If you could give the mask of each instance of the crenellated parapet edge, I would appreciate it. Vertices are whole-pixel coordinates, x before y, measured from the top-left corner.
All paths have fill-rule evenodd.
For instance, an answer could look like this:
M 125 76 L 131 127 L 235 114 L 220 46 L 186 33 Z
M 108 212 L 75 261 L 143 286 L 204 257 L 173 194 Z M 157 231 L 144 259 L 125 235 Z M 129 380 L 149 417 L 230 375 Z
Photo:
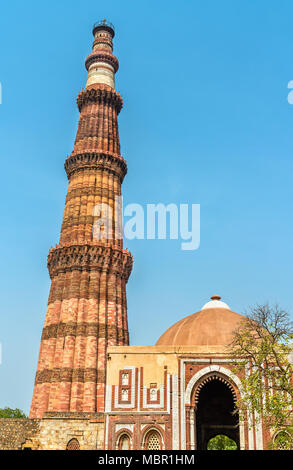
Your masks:
M 86 169 L 99 169 L 107 171 L 116 174 L 119 178 L 120 182 L 122 183 L 127 172 L 127 166 L 126 162 L 124 158 L 118 154 L 111 153 L 111 152 L 104 151 L 102 152 L 91 152 L 79 153 L 77 154 L 73 153 L 69 156 L 67 158 L 64 165 L 67 174 L 68 180 L 72 174 L 78 171 Z
M 51 280 L 61 272 L 76 271 L 90 271 L 94 270 L 108 274 L 113 273 L 127 282 L 131 272 L 133 263 L 133 259 L 131 254 L 128 250 L 113 246 L 106 246 L 98 243 L 94 244 L 58 245 L 49 251 L 47 264 Z
M 84 106 L 91 103 L 110 104 L 116 109 L 118 115 L 121 110 L 123 105 L 123 100 L 120 94 L 113 89 L 104 85 L 96 86 L 98 85 L 92 85 L 88 87 L 80 92 L 77 97 L 77 105 L 80 112 Z

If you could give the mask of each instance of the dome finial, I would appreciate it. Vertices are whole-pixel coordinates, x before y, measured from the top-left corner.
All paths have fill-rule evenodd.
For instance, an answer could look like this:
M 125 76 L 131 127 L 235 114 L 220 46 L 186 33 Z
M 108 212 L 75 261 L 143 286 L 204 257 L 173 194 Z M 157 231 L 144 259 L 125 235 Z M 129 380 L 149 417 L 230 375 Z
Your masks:
M 218 295 L 213 295 L 212 297 L 211 295 L 211 300 L 216 301 L 216 300 L 220 300 L 222 298 Z
M 212 300 L 210 300 L 203 306 L 201 310 L 210 309 L 216 309 L 221 308 L 230 310 L 230 308 L 225 302 L 221 301 L 221 297 L 218 295 L 214 295 L 209 298 Z

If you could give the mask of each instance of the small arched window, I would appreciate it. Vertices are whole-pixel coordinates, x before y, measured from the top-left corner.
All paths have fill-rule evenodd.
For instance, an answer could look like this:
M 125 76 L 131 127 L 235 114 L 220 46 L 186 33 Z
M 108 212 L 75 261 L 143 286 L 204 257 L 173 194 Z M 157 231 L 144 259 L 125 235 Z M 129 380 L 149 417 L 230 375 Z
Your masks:
M 273 446 L 275 450 L 292 450 L 292 436 L 285 430 L 280 430 L 275 436 L 273 440 Z
M 75 438 L 72 439 L 67 443 L 66 450 L 80 450 L 80 446 L 79 441 Z
M 128 435 L 126 434 L 122 434 L 119 439 L 118 444 L 118 449 L 121 450 L 129 450 L 130 448 L 130 439 Z
M 154 430 L 152 430 L 146 435 L 145 448 L 148 450 L 160 450 L 162 449 L 161 438 L 158 432 Z

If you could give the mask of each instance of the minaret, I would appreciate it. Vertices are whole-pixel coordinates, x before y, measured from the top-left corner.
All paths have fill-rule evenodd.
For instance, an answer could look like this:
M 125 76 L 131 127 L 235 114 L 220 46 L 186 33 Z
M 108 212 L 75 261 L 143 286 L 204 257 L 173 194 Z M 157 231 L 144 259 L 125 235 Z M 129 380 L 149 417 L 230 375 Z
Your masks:
M 95 224 L 107 219 L 111 213 L 120 215 L 121 184 L 127 171 L 127 164 L 120 154 L 120 148 L 117 117 L 122 107 L 122 98 L 115 90 L 115 77 L 119 64 L 113 52 L 114 27 L 105 20 L 94 25 L 93 31 L 94 41 L 92 50 L 85 62 L 88 73 L 86 87 L 77 97 L 77 103 L 80 113 L 78 128 L 73 150 L 64 163 L 69 182 L 59 244 L 48 253 L 48 267 L 51 280 L 51 286 L 41 343 L 30 415 L 31 418 L 41 418 L 45 412 L 82 412 L 95 413 L 104 411 L 106 352 L 108 345 L 129 345 L 126 298 L 126 286 L 132 267 L 132 255 L 122 247 L 121 223 L 101 224 L 100 237 L 95 236 Z M 105 224 L 104 239 L 101 234 Z M 111 212 L 104 210 L 108 206 Z

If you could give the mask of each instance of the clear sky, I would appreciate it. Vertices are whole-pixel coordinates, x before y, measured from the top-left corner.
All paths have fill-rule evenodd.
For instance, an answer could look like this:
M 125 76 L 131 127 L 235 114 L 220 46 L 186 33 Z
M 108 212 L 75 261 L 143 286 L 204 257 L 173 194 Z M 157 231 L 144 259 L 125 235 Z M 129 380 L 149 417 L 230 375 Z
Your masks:
M 84 61 L 92 46 L 92 23 L 104 18 L 114 23 L 116 31 L 114 50 L 121 65 L 116 77 L 116 88 L 123 95 L 124 107 L 119 118 L 122 155 L 126 158 L 129 170 L 123 185 L 124 203 L 197 203 L 201 205 L 201 245 L 197 251 L 182 251 L 178 240 L 136 240 L 125 243 L 134 256 L 134 268 L 128 284 L 128 308 L 131 345 L 152 345 L 167 328 L 183 317 L 199 310 L 212 294 L 220 294 L 235 312 L 243 313 L 251 305 L 268 301 L 293 311 L 292 278 L 293 194 L 293 106 L 288 103 L 288 82 L 293 79 L 292 54 L 293 46 L 292 1 L 243 0 L 119 1 L 66 0 L 45 2 L 27 0 L 6 2 L 1 5 L 0 30 L 2 102 L 0 106 L 1 184 L 1 270 L 0 274 L 1 296 L 0 341 L 2 345 L 2 363 L 0 367 L 0 407 L 8 406 L 29 409 L 50 283 L 46 263 L 48 249 L 58 242 L 67 188 L 67 179 L 63 166 L 65 158 L 72 150 L 79 116 L 75 98 L 86 83 Z

